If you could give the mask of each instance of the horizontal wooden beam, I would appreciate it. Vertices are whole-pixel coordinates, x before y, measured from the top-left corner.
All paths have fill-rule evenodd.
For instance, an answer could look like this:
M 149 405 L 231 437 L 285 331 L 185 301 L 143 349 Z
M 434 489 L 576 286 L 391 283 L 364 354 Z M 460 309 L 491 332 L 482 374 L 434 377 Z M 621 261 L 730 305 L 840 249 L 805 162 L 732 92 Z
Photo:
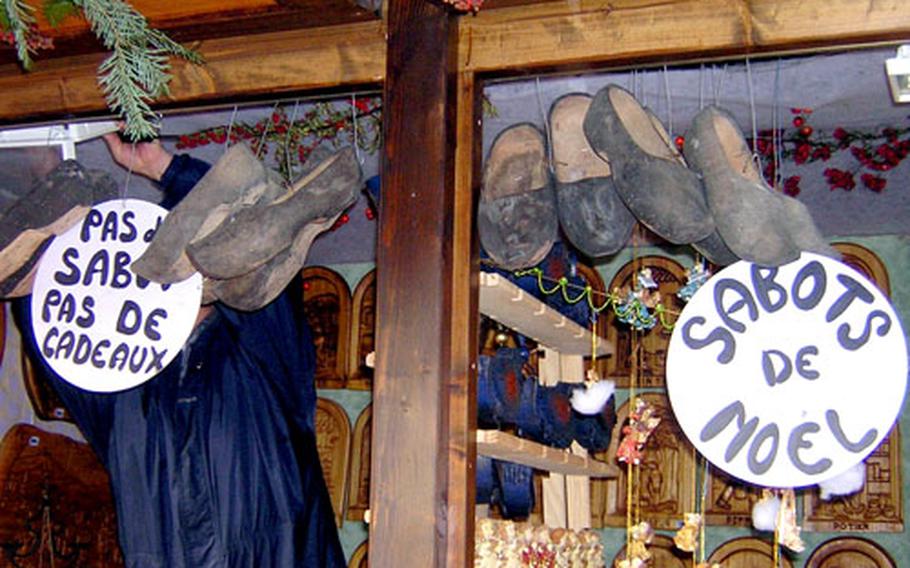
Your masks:
M 174 61 L 170 96 L 156 103 L 160 107 L 173 107 L 257 97 L 278 96 L 295 92 L 325 90 L 382 83 L 385 71 L 385 34 L 382 22 L 378 20 L 354 24 L 247 36 L 241 38 L 224 38 L 205 40 L 193 45 L 206 59 L 206 65 L 200 66 Z M 0 66 L 0 122 L 13 123 L 107 112 L 105 103 L 96 82 L 97 67 L 102 55 L 84 55 L 38 62 L 34 71 L 25 74 L 15 65 Z
M 877 42 L 891 42 L 910 38 L 910 13 L 904 0 L 861 2 L 853 0 L 785 0 L 767 1 L 727 0 L 567 0 L 481 12 L 460 25 L 461 69 L 484 74 L 588 68 L 645 61 L 676 61 L 711 56 L 790 51 Z

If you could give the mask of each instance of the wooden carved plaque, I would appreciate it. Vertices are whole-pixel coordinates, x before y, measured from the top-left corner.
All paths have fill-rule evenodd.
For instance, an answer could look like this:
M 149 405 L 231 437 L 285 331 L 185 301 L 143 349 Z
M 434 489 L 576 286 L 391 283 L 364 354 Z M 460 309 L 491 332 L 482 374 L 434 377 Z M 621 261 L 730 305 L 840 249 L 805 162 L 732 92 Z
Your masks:
M 23 346 L 20 351 L 20 365 L 25 389 L 36 416 L 42 420 L 47 421 L 55 420 L 73 422 L 72 418 L 42 370 L 41 366 L 32 360 Z
M 368 557 L 368 541 L 364 541 L 353 552 L 348 565 L 348 568 L 366 568 L 369 566 Z
M 117 567 L 124 565 L 118 541 L 116 516 L 107 473 L 87 444 L 76 442 L 62 435 L 50 433 L 28 424 L 18 424 L 9 429 L 0 445 L 0 566 L 72 568 L 92 566 Z
M 323 473 L 335 514 L 338 527 L 342 526 L 344 515 L 344 507 L 348 464 L 350 452 L 350 425 L 344 410 L 338 403 L 318 397 L 315 420 L 317 446 Z
M 725 568 L 766 568 L 774 564 L 774 555 L 771 541 L 750 537 L 740 537 L 727 541 L 716 549 L 709 557 L 708 563 L 718 563 Z M 780 554 L 778 566 L 782 568 L 793 568 L 793 562 L 784 554 Z
M 865 459 L 866 469 L 866 479 L 864 488 L 856 493 L 826 501 L 822 500 L 817 487 L 806 494 L 804 529 L 813 531 L 886 532 L 903 532 L 901 478 L 900 441 L 899 426 L 895 424 L 890 433 L 876 450 Z
M 663 568 L 691 568 L 692 564 L 692 554 L 681 551 L 675 547 L 672 537 L 664 535 L 657 534 L 653 536 L 652 541 L 647 547 L 652 556 L 648 566 Z M 626 558 L 626 546 L 624 545 L 615 555 L 611 566 L 615 566 L 618 561 Z
M 347 388 L 357 390 L 371 390 L 372 386 L 373 370 L 365 365 L 366 358 L 375 348 L 375 334 L 376 324 L 375 317 L 376 277 L 375 269 L 364 276 L 355 289 L 353 300 L 353 313 L 351 328 L 351 344 L 349 350 L 349 372 L 347 384 Z
M 642 463 L 632 470 L 638 469 L 633 487 L 633 499 L 638 499 L 641 518 L 648 521 L 655 529 L 676 530 L 685 513 L 694 511 L 694 450 L 677 424 L 666 396 L 659 393 L 644 393 L 639 396 L 655 407 L 661 422 L 646 443 Z M 591 497 L 592 527 L 626 527 L 628 469 L 625 464 L 619 463 L 621 474 L 617 479 L 591 479 Z M 610 447 L 604 452 L 595 454 L 595 458 L 610 463 L 617 463 L 615 459 L 616 451 L 622 436 L 622 426 L 628 422 L 629 404 L 629 400 L 618 409 L 617 421 Z
M 894 568 L 898 566 L 886 551 L 877 544 L 869 540 L 857 537 L 838 537 L 821 544 L 813 551 L 806 564 L 806 568 Z
M 372 406 L 368 405 L 357 418 L 354 429 L 352 450 L 351 467 L 349 471 L 347 520 L 363 521 L 365 512 L 369 507 L 370 465 Z
M 717 468 L 709 467 L 709 477 L 707 493 L 705 500 L 705 522 L 709 525 L 734 526 L 752 528 L 752 510 L 755 503 L 761 498 L 762 487 L 752 485 L 732 477 Z
M 828 501 L 822 501 L 818 489 L 808 492 L 805 498 L 805 512 L 804 529 L 819 531 L 882 532 L 903 532 L 902 498 L 901 449 L 899 430 L 896 424 L 880 446 L 866 458 L 866 485 L 861 492 Z M 851 243 L 838 243 L 834 245 L 843 255 L 842 261 L 863 274 L 878 286 L 884 294 L 890 296 L 890 280 L 883 262 L 870 249 Z
M 638 274 L 643 268 L 649 268 L 661 294 L 661 302 L 666 309 L 678 314 L 685 304 L 676 296 L 676 292 L 687 282 L 685 269 L 674 260 L 656 256 L 643 256 L 629 262 L 619 270 L 608 287 L 611 292 L 624 287 L 633 288 Z M 658 323 L 654 328 L 639 334 L 641 349 L 641 370 L 639 387 L 665 387 L 665 376 L 666 358 L 671 332 Z M 618 321 L 612 311 L 607 310 L 607 340 L 615 346 L 616 355 L 607 359 L 607 376 L 617 382 L 617 387 L 629 387 L 632 364 L 632 328 Z M 676 315 L 669 315 L 670 321 L 675 319 Z
M 315 379 L 317 388 L 343 388 L 346 380 L 347 352 L 349 343 L 350 293 L 346 283 L 340 275 L 330 269 L 322 267 L 307 267 L 302 271 L 303 283 L 304 313 L 312 332 L 316 350 L 317 364 Z

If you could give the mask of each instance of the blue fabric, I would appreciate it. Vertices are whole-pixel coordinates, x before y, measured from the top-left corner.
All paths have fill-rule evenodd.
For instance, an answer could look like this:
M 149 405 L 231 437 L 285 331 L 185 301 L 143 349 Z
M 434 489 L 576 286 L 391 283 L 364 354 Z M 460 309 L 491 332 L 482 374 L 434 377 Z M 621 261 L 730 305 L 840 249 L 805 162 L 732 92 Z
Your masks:
M 102 394 L 80 390 L 56 376 L 39 355 L 36 359 L 110 474 L 118 515 L 120 542 L 128 568 L 255 567 L 259 568 L 328 567 L 345 565 L 316 447 L 314 422 L 316 395 L 314 383 L 315 353 L 311 336 L 294 295 L 286 293 L 256 312 L 240 312 L 222 305 L 198 327 L 183 350 L 159 375 L 138 387 L 118 393 Z M 165 177 L 167 197 L 179 201 L 206 170 L 195 160 L 182 158 L 171 163 L 178 170 Z M 29 320 L 28 297 L 16 305 L 17 320 L 31 350 L 37 352 Z

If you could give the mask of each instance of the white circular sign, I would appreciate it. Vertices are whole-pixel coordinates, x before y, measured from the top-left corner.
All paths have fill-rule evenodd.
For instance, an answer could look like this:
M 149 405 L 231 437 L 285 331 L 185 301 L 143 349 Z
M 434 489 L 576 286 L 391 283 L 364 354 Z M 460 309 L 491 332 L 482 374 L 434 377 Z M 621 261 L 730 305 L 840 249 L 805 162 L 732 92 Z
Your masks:
M 741 261 L 723 269 L 698 290 L 679 316 L 670 341 L 667 364 L 667 388 L 674 414 L 690 441 L 715 466 L 747 482 L 768 487 L 799 487 L 816 484 L 836 476 L 863 460 L 882 442 L 901 410 L 907 382 L 907 347 L 899 318 L 885 296 L 861 274 L 842 263 L 820 255 L 803 253 L 800 259 L 775 269 Z
M 155 376 L 175 357 L 192 331 L 199 308 L 202 292 L 202 277 L 198 273 L 179 283 L 162 285 L 140 278 L 130 271 L 129 265 L 142 254 L 167 211 L 155 204 L 135 199 L 117 199 L 94 206 L 80 223 L 55 238 L 43 255 L 36 274 L 31 305 L 33 331 L 41 354 L 56 373 L 77 387 L 96 392 L 112 392 L 132 388 Z

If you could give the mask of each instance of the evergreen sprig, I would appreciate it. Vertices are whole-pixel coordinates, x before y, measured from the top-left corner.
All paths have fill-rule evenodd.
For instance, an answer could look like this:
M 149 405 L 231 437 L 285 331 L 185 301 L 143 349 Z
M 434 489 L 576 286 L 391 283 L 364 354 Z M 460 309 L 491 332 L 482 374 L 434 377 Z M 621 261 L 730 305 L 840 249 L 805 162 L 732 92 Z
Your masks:
M 156 99 L 169 93 L 168 85 L 171 77 L 169 56 L 175 56 L 197 64 L 203 63 L 200 55 L 172 40 L 163 32 L 150 28 L 145 17 L 124 0 L 43 0 L 44 13 L 52 26 L 81 10 L 95 35 L 110 53 L 98 67 L 98 81 L 110 109 L 125 121 L 124 135 L 133 140 L 151 138 L 157 135 L 159 126 L 158 117 L 149 105 Z M 0 24 L 14 36 L 19 61 L 26 70 L 30 68 L 34 42 L 29 41 L 35 23 L 34 8 L 24 0 L 1 0 Z

